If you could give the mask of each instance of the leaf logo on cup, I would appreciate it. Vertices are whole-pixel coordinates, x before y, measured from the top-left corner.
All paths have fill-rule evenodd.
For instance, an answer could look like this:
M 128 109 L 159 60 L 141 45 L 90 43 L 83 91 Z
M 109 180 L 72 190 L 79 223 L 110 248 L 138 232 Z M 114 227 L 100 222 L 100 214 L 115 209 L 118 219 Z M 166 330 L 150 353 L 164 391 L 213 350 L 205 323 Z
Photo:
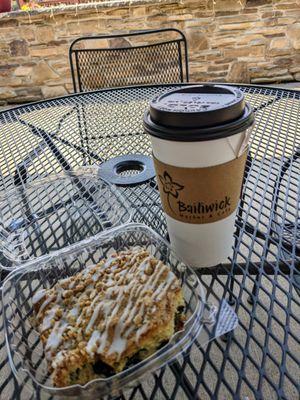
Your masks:
M 159 174 L 159 178 L 162 185 L 163 190 L 167 195 L 167 199 L 170 209 L 173 210 L 170 203 L 170 199 L 169 197 L 170 195 L 177 199 L 179 194 L 178 192 L 183 189 L 185 187 L 173 181 L 171 176 L 166 172 L 168 171 L 164 171 L 163 176 Z

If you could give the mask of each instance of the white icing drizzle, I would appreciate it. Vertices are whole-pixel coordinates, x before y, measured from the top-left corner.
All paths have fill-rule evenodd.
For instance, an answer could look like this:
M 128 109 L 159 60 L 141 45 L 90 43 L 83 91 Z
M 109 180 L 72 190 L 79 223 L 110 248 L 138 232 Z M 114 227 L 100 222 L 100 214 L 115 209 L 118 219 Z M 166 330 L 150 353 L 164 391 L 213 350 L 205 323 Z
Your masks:
M 57 321 L 54 326 L 54 327 L 49 336 L 47 340 L 45 348 L 48 350 L 53 351 L 57 349 L 62 340 L 62 336 L 68 325 L 67 321 L 62 320 L 64 321 Z
M 113 339 L 108 351 L 108 354 L 116 353 L 118 354 L 122 354 L 126 348 L 127 343 L 127 339 L 126 337 L 122 337 L 120 329 L 120 325 L 115 328 Z
M 42 304 L 39 309 L 37 316 L 38 319 L 44 309 L 46 308 L 48 304 L 49 304 L 54 300 L 54 296 L 49 296 Z
M 86 267 L 74 280 L 70 279 L 69 288 L 74 287 L 75 281 L 80 283 L 80 278 L 90 278 L 96 283 L 87 285 L 88 292 L 82 291 L 68 307 L 64 308 L 60 316 L 61 319 L 55 322 L 52 330 L 47 340 L 45 348 L 48 353 L 57 349 L 62 341 L 62 336 L 68 326 L 76 331 L 81 326 L 82 320 L 87 321 L 83 333 L 87 339 L 86 350 L 91 357 L 97 353 L 116 354 L 118 359 L 126 349 L 128 341 L 131 337 L 137 344 L 150 327 L 151 317 L 155 312 L 157 308 L 155 304 L 163 299 L 165 295 L 172 285 L 176 287 L 176 277 L 166 265 L 152 257 L 144 249 L 136 248 L 117 254 L 113 255 L 100 264 Z M 63 302 L 63 290 L 60 285 L 67 282 L 66 278 L 57 285 L 54 292 L 41 305 L 37 317 L 39 317 L 48 304 L 53 301 L 51 308 L 45 313 L 41 326 L 41 331 L 49 329 L 59 308 L 58 303 Z M 99 281 L 104 288 L 99 297 L 98 293 L 89 304 L 89 296 Z M 45 292 L 39 291 L 32 300 L 38 302 L 44 297 Z M 55 358 L 54 363 L 59 363 L 64 354 L 60 350 Z M 85 306 L 79 308 L 81 297 Z M 70 316 L 73 321 L 68 323 Z M 146 296 L 148 304 L 144 303 Z M 63 347 L 66 348 L 66 340 Z M 115 272 L 116 268 L 121 270 Z M 152 260 L 156 261 L 152 265 Z
M 57 297 L 56 301 L 59 302 L 61 302 L 62 298 L 62 297 L 64 290 L 63 288 L 58 286 L 57 289 Z
M 96 271 L 91 277 L 94 282 L 96 282 L 98 279 L 101 273 L 101 270 L 97 271 Z
M 70 279 L 70 277 L 62 279 L 59 281 L 60 286 L 61 285 L 62 285 L 69 281 Z
M 115 282 L 116 284 L 115 280 L 109 277 L 110 278 L 106 281 L 106 285 L 109 287 L 115 286 Z
M 32 297 L 32 301 L 33 305 L 37 304 L 45 295 L 46 294 L 46 290 L 44 289 L 42 289 L 40 290 L 34 294 L 33 299 Z
M 89 353 L 92 357 L 94 353 L 98 346 L 97 343 L 99 341 L 100 337 L 100 333 L 98 330 L 94 330 L 87 344 L 86 348 L 88 353 Z
M 92 270 L 95 268 L 95 265 L 89 265 L 91 266 L 86 266 L 85 268 L 81 273 L 83 277 L 86 277 L 91 271 Z
M 95 322 L 99 315 L 99 313 L 102 307 L 102 305 L 100 302 L 95 308 L 93 312 L 92 316 L 86 328 L 86 332 L 88 332 L 93 326 Z
M 155 272 L 148 278 L 143 286 L 135 280 L 130 280 L 126 287 L 130 293 L 127 302 L 117 323 L 114 328 L 114 334 L 111 343 L 107 343 L 108 339 L 108 334 L 112 321 L 117 314 L 121 306 L 121 298 L 123 295 L 123 287 L 119 288 L 118 296 L 114 303 L 114 307 L 109 316 L 105 315 L 104 326 L 106 327 L 99 337 L 100 345 L 97 352 L 101 352 L 108 347 L 108 354 L 116 353 L 120 356 L 126 348 L 128 335 L 133 331 L 131 322 L 135 316 L 140 316 L 143 320 L 144 308 L 143 299 L 148 290 L 151 294 L 151 301 L 160 300 L 176 278 L 174 274 L 161 261 L 157 263 Z M 143 259 L 142 263 L 136 263 L 137 259 L 140 254 L 140 249 L 130 260 L 133 269 L 140 271 L 138 272 L 143 275 L 152 258 L 149 256 Z M 91 329 L 99 315 L 100 311 L 104 304 L 103 300 L 94 310 L 93 314 L 87 326 L 87 330 Z M 146 322 L 136 333 L 135 340 L 138 342 L 141 336 L 146 332 L 148 327 Z M 167 277 L 157 286 L 157 284 L 167 269 L 168 271 Z M 107 290 L 106 297 L 107 298 L 114 294 L 113 288 Z M 107 282 L 110 284 L 110 277 Z M 134 263 L 139 264 L 134 266 Z
M 151 261 L 151 256 L 147 257 L 141 262 L 139 269 L 140 269 L 143 273 L 149 264 L 150 259 Z
M 71 283 L 69 285 L 69 289 L 73 289 L 76 284 L 76 280 L 75 280 L 71 281 Z
M 146 331 L 147 333 L 148 325 L 149 324 L 146 324 L 142 326 L 137 330 L 136 337 L 136 343 L 139 343 L 140 338 Z
M 55 368 L 61 364 L 64 360 L 64 353 L 66 353 L 62 350 L 58 352 L 55 356 L 52 362 L 52 367 Z
M 78 307 L 74 307 L 69 311 L 68 315 L 70 315 L 72 317 L 77 318 L 77 317 L 79 314 L 79 309 Z
M 56 313 L 60 306 L 56 305 L 55 306 L 46 312 L 46 315 L 43 320 L 41 328 L 41 332 L 42 332 L 50 328 L 52 324 L 52 320 L 54 319 Z

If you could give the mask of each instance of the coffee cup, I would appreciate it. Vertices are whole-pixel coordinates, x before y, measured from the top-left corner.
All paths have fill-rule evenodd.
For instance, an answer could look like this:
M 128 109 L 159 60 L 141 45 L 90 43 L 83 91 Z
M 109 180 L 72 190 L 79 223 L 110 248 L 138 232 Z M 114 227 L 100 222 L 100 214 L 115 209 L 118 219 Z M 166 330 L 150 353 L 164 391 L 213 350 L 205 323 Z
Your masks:
M 254 115 L 249 105 L 245 102 L 243 93 L 235 87 L 219 85 L 196 85 L 181 88 L 162 94 L 151 101 L 150 108 L 144 115 L 144 129 L 151 137 L 153 156 L 162 205 L 166 215 L 167 226 L 171 244 L 178 256 L 191 266 L 197 268 L 214 266 L 225 261 L 232 251 L 236 213 L 240 197 L 247 154 L 249 137 L 254 121 Z

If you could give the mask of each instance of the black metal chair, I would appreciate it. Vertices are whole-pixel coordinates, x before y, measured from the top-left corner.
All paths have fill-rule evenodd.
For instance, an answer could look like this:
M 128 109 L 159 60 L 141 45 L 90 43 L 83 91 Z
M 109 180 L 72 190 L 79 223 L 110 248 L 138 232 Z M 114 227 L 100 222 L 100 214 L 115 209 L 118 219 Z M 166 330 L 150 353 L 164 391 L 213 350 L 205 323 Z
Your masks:
M 77 38 L 71 45 L 69 51 L 69 57 L 74 89 L 75 92 L 83 92 L 102 88 L 144 84 L 174 83 L 189 82 L 187 44 L 184 34 L 179 29 L 167 28 L 165 29 L 141 31 L 127 34 L 106 35 Z

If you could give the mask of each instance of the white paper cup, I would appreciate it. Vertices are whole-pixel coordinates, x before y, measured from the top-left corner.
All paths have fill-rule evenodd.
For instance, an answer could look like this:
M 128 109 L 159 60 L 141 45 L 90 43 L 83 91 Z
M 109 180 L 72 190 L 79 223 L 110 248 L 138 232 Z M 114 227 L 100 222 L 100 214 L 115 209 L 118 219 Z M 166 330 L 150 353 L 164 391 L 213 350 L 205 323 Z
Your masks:
M 233 88 L 221 86 L 204 85 L 186 88 L 175 91 L 153 100 L 150 107 L 150 112 L 146 113 L 144 121 L 145 131 L 150 133 L 155 164 L 162 202 L 164 207 L 171 244 L 177 254 L 188 264 L 195 268 L 214 266 L 226 260 L 232 250 L 235 217 L 241 185 L 249 136 L 254 119 L 250 108 L 244 102 L 242 93 Z M 203 213 L 211 206 L 221 207 L 225 202 L 227 186 L 222 188 L 221 194 L 215 186 L 218 181 L 220 186 L 228 179 L 228 189 L 232 184 L 231 193 L 235 191 L 235 201 L 226 208 L 226 212 L 222 210 L 214 211 L 211 216 Z M 211 195 L 206 190 L 216 197 L 215 202 L 206 203 L 197 199 Z M 180 199 L 185 193 L 185 196 L 194 201 L 185 203 Z M 191 220 L 187 221 L 186 216 L 188 207 L 193 210 L 189 213 Z M 228 176 L 227 171 L 234 171 L 236 177 Z M 208 176 L 217 177 L 215 181 L 207 180 Z M 208 97 L 208 107 L 203 107 L 204 101 Z M 179 100 L 176 104 L 177 95 L 179 91 Z M 169 189 L 174 192 L 168 194 Z M 197 100 L 200 105 L 197 109 Z M 154 110 L 151 115 L 151 106 Z M 184 211 L 181 216 L 180 209 Z M 185 129 L 186 122 L 189 126 Z M 162 121 L 164 125 L 157 123 Z M 210 124 L 209 128 L 204 124 Z M 167 175 L 163 175 L 166 169 Z

